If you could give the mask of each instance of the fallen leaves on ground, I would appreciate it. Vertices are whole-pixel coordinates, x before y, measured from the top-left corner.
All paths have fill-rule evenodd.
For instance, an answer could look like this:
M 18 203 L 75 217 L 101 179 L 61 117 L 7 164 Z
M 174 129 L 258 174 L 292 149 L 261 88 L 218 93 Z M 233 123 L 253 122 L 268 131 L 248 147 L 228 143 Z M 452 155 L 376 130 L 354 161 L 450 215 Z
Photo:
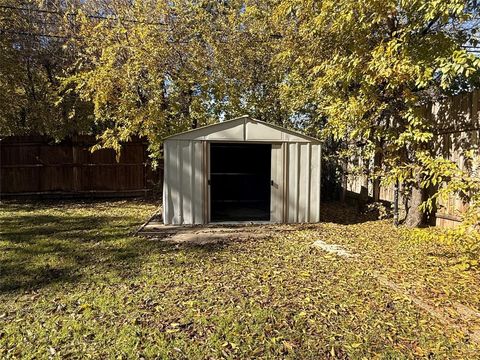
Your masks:
M 479 272 L 474 268 L 464 271 L 455 266 L 455 260 L 464 256 L 459 246 L 452 244 L 442 245 L 413 236 L 410 230 L 394 228 L 388 221 L 372 221 L 354 214 L 336 204 L 323 206 L 325 223 L 296 226 L 293 232 L 281 226 L 269 235 L 202 245 L 173 244 L 131 236 L 132 231 L 154 211 L 154 204 L 138 201 L 83 203 L 7 203 L 1 206 L 0 275 L 0 353 L 1 358 L 93 357 L 140 358 L 353 358 L 471 358 L 478 354 L 479 346 L 463 333 L 442 323 L 418 307 L 406 296 L 380 284 L 372 274 L 379 272 L 410 294 L 428 299 L 440 307 L 459 302 L 468 308 L 479 309 Z M 352 259 L 338 257 L 310 246 L 316 240 L 339 245 L 358 256 Z M 341 217 L 331 215 L 341 211 Z

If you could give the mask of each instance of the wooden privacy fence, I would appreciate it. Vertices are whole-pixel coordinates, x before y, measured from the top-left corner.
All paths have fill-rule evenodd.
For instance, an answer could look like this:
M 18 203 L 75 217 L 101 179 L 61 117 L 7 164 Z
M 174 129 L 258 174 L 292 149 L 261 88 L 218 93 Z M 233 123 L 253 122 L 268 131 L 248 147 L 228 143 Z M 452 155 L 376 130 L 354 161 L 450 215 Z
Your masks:
M 427 113 L 432 119 L 436 125 L 435 133 L 437 138 L 431 144 L 439 155 L 456 163 L 460 169 L 469 171 L 474 176 L 480 176 L 480 89 L 450 97 L 432 105 Z M 375 199 L 375 183 L 365 175 L 354 175 L 348 170 L 354 166 L 350 162 L 347 166 L 347 175 L 344 181 L 344 189 L 354 195 L 364 193 L 376 200 L 393 201 L 394 193 L 393 186 L 385 187 L 380 186 L 378 190 L 378 199 Z M 440 199 L 437 204 L 437 210 L 435 214 L 435 222 L 436 226 L 448 227 L 457 225 L 461 220 L 461 216 L 467 208 L 468 204 L 463 199 L 456 195 L 452 195 L 445 199 Z M 467 162 L 463 155 L 464 151 L 473 151 L 476 161 L 472 163 Z M 354 159 L 367 166 L 372 164 L 371 159 Z
M 480 160 L 480 154 L 479 150 L 480 142 L 480 89 L 470 92 L 451 97 L 440 103 L 434 104 L 432 108 L 432 114 L 439 125 L 438 133 L 441 152 L 443 157 L 453 161 L 459 166 L 459 168 L 468 172 L 473 176 L 480 176 L 478 169 L 478 160 Z M 461 215 L 465 212 L 468 206 L 460 196 L 450 196 L 446 199 L 440 199 L 438 203 L 438 210 L 436 214 L 437 219 L 436 224 L 442 226 L 448 227 L 456 225 L 461 219 Z M 463 152 L 474 150 L 474 159 L 473 163 L 464 159 Z
M 163 172 L 162 165 L 155 171 L 151 168 L 147 152 L 147 144 L 139 138 L 124 144 L 118 162 L 115 153 L 112 149 L 102 149 L 92 153 L 89 148 L 96 142 L 92 136 L 80 136 L 55 144 L 51 139 L 41 136 L 17 136 L 3 138 L 0 142 L 0 193 L 1 197 L 24 195 L 90 196 L 134 196 L 143 195 L 157 187 L 161 187 Z

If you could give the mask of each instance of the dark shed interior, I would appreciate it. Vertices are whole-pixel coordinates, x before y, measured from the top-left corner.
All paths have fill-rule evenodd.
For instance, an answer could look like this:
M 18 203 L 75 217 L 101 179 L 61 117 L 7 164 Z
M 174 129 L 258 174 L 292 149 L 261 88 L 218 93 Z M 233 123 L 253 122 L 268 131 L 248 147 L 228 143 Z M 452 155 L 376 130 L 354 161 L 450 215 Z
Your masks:
M 270 221 L 270 214 L 271 158 L 271 144 L 218 143 L 211 143 L 210 152 L 211 221 L 217 222 L 224 221 Z

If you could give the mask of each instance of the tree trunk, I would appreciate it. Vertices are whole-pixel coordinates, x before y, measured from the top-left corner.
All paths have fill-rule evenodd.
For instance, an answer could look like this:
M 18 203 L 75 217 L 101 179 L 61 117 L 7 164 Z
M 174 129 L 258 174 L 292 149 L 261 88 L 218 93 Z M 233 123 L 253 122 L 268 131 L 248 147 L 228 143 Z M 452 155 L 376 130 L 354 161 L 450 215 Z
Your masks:
M 421 226 L 425 224 L 425 214 L 421 211 L 420 206 L 425 199 L 425 194 L 424 190 L 417 185 L 412 188 L 410 197 L 409 206 L 408 212 L 405 221 L 405 225 L 412 228 Z
M 380 200 L 380 194 L 381 190 L 380 177 L 376 176 L 380 169 L 381 169 L 383 160 L 383 155 L 381 151 L 377 149 L 375 152 L 374 159 L 373 169 L 374 173 L 373 184 L 373 198 L 374 202 L 379 202 Z M 381 141 L 380 145 L 382 148 L 383 144 L 383 141 Z
M 342 168 L 341 183 L 342 181 L 341 188 L 341 195 L 340 200 L 342 203 L 346 202 L 347 186 L 348 182 L 347 175 L 348 164 L 346 160 L 345 160 L 343 161 L 342 162 Z

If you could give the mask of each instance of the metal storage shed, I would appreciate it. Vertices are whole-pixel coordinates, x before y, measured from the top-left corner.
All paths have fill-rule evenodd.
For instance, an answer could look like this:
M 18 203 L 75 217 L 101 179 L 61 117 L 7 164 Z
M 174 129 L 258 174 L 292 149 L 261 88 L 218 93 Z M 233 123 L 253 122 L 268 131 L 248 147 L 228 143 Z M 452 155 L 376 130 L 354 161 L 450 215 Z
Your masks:
M 245 116 L 181 133 L 167 138 L 164 144 L 164 161 L 163 218 L 165 224 L 204 224 L 214 222 L 252 221 L 282 223 L 318 222 L 320 218 L 321 145 L 317 139 Z

